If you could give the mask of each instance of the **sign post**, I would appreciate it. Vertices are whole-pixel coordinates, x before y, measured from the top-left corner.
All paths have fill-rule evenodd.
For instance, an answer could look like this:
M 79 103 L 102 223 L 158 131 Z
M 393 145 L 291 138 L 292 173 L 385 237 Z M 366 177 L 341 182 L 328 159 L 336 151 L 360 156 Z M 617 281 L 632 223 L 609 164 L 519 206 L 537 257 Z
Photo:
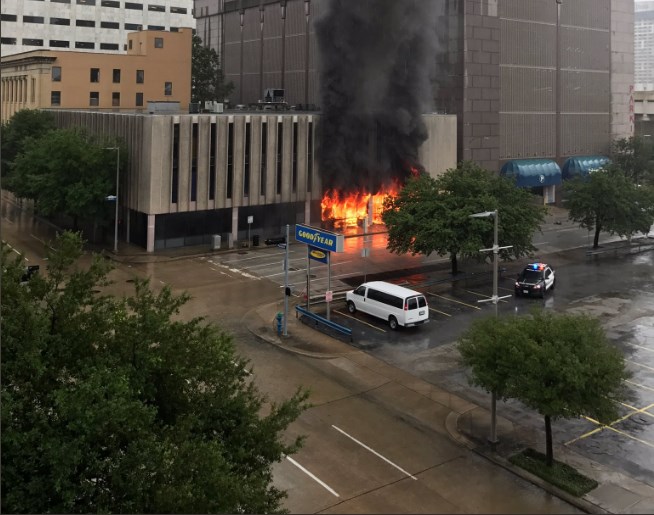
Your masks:
M 250 248 L 251 244 L 250 233 L 251 225 L 253 222 L 253 216 L 248 216 L 247 220 L 248 224 L 248 248 Z
M 284 263 L 285 277 L 284 300 L 284 312 L 283 335 L 288 337 L 288 303 L 289 289 L 288 278 L 289 258 L 290 234 L 290 227 L 287 223 L 286 228 L 285 260 Z

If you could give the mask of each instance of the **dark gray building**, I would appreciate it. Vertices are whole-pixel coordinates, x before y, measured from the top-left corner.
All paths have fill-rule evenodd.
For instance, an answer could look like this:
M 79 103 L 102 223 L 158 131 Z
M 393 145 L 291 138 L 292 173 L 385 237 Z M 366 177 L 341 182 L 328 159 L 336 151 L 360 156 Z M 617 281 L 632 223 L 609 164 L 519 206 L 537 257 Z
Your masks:
M 437 72 L 433 85 L 433 106 L 436 111 L 458 115 L 458 159 L 472 159 L 491 170 L 499 170 L 508 160 L 547 159 L 562 165 L 568 157 L 607 154 L 612 139 L 632 135 L 629 107 L 634 78 L 634 0 L 425 0 L 434 6 L 439 46 L 434 56 Z M 245 104 L 257 102 L 267 87 L 284 88 L 289 104 L 320 104 L 318 77 L 319 56 L 313 25 L 329 8 L 329 0 L 194 0 L 198 34 L 222 56 L 226 78 L 236 84 L 232 102 Z

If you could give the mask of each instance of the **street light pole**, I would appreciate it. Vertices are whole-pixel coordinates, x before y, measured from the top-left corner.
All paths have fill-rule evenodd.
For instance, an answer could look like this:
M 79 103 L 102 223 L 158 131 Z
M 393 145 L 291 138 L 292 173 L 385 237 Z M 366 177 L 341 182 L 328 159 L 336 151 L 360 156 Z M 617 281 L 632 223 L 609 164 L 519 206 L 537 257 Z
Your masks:
M 493 217 L 494 221 L 494 228 L 493 247 L 489 249 L 480 249 L 480 252 L 493 252 L 493 291 L 491 299 L 482 299 L 477 302 L 487 302 L 491 301 L 494 305 L 495 317 L 498 318 L 498 304 L 499 300 L 510 297 L 510 295 L 499 297 L 498 292 L 499 258 L 499 251 L 513 247 L 510 246 L 499 247 L 498 238 L 499 216 L 498 210 L 477 213 L 470 215 L 471 218 L 484 218 Z M 499 441 L 496 432 L 496 414 L 497 396 L 495 391 L 491 391 L 491 427 L 489 441 L 494 452 Z
M 118 252 L 118 215 L 119 211 L 118 207 L 119 195 L 119 175 L 120 153 L 120 146 L 114 147 L 105 147 L 106 150 L 116 150 L 116 178 L 115 203 L 115 210 L 114 233 L 114 248 L 113 250 L 116 255 Z M 107 200 L 111 200 L 111 196 L 107 196 Z

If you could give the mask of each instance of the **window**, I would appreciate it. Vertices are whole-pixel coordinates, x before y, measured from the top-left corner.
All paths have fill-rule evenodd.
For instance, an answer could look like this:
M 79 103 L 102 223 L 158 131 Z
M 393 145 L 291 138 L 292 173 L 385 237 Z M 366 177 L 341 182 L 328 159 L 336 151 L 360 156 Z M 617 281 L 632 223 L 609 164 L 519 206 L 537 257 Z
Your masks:
M 228 138 L 227 161 L 227 185 L 226 198 L 230 199 L 232 198 L 234 167 L 234 127 L 233 123 L 229 123 L 228 132 Z
M 55 25 L 60 25 L 69 26 L 70 24 L 70 19 L 64 18 L 55 18 L 51 17 L 50 20 L 50 24 Z
M 44 17 L 40 16 L 23 16 L 23 22 L 26 23 L 38 23 L 43 24 L 44 22 Z
M 119 29 L 119 23 L 117 22 L 110 22 L 102 21 L 101 24 L 101 28 L 115 29 Z
M 307 144 L 308 148 L 307 159 L 307 192 L 312 192 L 312 183 L 313 161 L 313 123 L 309 121 L 308 128 L 308 142 Z
M 120 93 L 118 92 L 112 92 L 112 106 L 116 107 L 119 106 L 120 106 Z
M 169 30 L 171 32 L 179 32 L 179 28 L 175 27 L 173 27 L 171 26 Z
M 4 37 L 0 38 L 0 43 L 3 45 L 16 45 L 17 43 L 17 38 L 9 37 Z
M 100 45 L 100 49 L 103 50 L 119 50 L 119 46 L 118 44 L 106 43 L 101 43 Z
M 113 83 L 120 83 L 121 79 L 121 70 L 119 69 L 113 69 Z
M 161 12 L 165 12 L 165 6 L 157 5 L 150 4 L 149 6 L 148 4 L 148 10 L 150 11 Z
M 165 26 L 153 25 L 148 25 L 148 30 L 159 31 L 163 31 L 165 30 Z M 162 46 L 156 48 L 163 48 L 163 43 Z
M 130 2 L 125 2 L 125 9 L 138 10 L 142 11 L 143 9 L 143 4 Z
M 277 144 L 276 183 L 276 193 L 281 195 L 282 183 L 282 175 L 283 153 L 283 125 L 280 121 L 277 128 Z
M 59 91 L 52 91 L 51 94 L 51 106 L 60 106 L 61 104 L 61 92 Z
M 187 10 L 186 8 L 178 7 L 172 7 L 171 5 L 170 10 L 171 13 L 180 14 L 187 14 Z
M 417 304 L 417 298 L 414 297 L 412 298 L 407 299 L 408 309 L 409 310 L 413 310 L 417 309 L 418 305 Z
M 25 46 L 43 46 L 43 41 L 44 40 L 40 39 L 23 38 L 22 43 Z
M 80 49 L 93 49 L 95 48 L 95 44 L 91 42 L 81 42 L 79 41 L 75 43 L 75 48 Z
M 173 85 L 172 82 L 165 82 L 164 93 L 165 96 L 171 96 L 172 94 L 172 89 Z
M 216 168 L 215 170 L 216 162 L 216 123 L 212 123 L 210 127 L 210 148 L 209 171 L 209 200 L 215 200 L 216 178 Z
M 119 1 L 111 0 L 101 0 L 101 6 L 105 7 L 120 8 L 120 3 Z
M 70 42 L 69 41 L 59 40 L 50 40 L 50 47 L 67 48 L 69 48 L 70 44 Z
M 366 287 L 364 286 L 360 286 L 354 290 L 353 293 L 356 295 L 363 296 L 361 297 L 365 296 Z
M 197 168 L 198 152 L 198 124 L 194 123 L 192 126 L 191 155 L 191 171 L 190 198 L 191 202 L 197 202 L 197 184 L 198 172 Z
M 61 67 L 59 66 L 53 66 L 51 70 L 51 74 L 52 80 L 53 82 L 57 82 L 61 81 Z
M 265 195 L 266 184 L 267 176 L 267 122 L 262 122 L 261 137 L 261 159 L 260 182 L 260 195 Z
M 136 83 L 139 84 L 143 84 L 144 82 L 144 70 L 136 70 Z
M 61 3 L 70 4 L 70 0 L 50 0 L 51 2 L 56 3 Z
M 98 68 L 91 68 L 90 71 L 90 82 L 95 83 L 99 83 L 100 81 L 100 69 Z
M 154 40 L 154 47 L 157 48 L 163 48 L 164 46 L 163 38 L 157 37 Z
M 173 130 L 173 147 L 172 170 L 171 199 L 171 203 L 175 204 L 178 202 L 179 180 L 179 153 L 180 135 L 179 124 L 175 124 Z
M 141 30 L 142 26 L 143 25 L 131 23 L 125 23 L 124 26 L 125 30 L 129 30 L 136 31 Z
M 293 135 L 292 166 L 292 190 L 294 194 L 297 190 L 297 182 L 298 168 L 297 164 L 298 144 L 298 127 L 297 123 L 294 123 L 293 128 Z
M 138 107 L 142 107 L 143 105 L 143 94 L 142 92 L 138 92 L 135 96 L 135 105 Z
M 245 138 L 244 159 L 243 193 L 244 197 L 249 197 L 250 191 L 250 170 L 251 148 L 251 123 L 247 122 L 245 130 L 246 130 Z
M 128 46 L 129 50 L 132 50 L 133 46 L 133 41 L 130 39 L 128 42 Z
M 90 101 L 89 105 L 92 107 L 97 107 L 99 104 L 99 92 L 90 92 Z
M 76 26 L 81 27 L 95 27 L 95 21 L 91 20 L 76 20 Z
M 16 22 L 17 20 L 17 15 L 10 14 L 6 14 L 2 13 L 4 14 L 0 14 L 0 21 Z
M 95 0 L 76 0 L 76 4 L 81 5 L 85 5 L 94 6 L 95 4 Z

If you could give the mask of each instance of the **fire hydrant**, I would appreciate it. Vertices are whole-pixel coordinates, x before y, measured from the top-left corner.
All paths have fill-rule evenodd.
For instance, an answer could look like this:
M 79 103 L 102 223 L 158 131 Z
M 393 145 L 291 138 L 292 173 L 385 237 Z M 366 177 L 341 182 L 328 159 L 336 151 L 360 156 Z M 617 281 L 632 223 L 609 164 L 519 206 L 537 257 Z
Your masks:
M 277 331 L 278 335 L 281 335 L 282 334 L 283 318 L 283 313 L 279 312 L 278 312 L 276 316 L 277 327 Z

